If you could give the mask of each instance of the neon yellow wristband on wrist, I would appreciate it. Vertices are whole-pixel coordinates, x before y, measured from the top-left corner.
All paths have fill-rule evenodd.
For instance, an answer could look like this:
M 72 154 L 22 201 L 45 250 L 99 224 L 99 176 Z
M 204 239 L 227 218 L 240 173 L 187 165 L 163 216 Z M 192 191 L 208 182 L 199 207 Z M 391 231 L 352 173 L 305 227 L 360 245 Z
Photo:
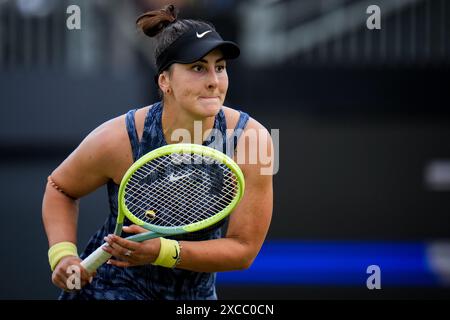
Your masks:
M 68 242 L 59 242 L 50 247 L 48 251 L 49 263 L 51 267 L 52 272 L 55 268 L 58 263 L 63 257 L 68 256 L 77 256 L 78 258 L 77 248 L 74 243 Z
M 176 266 L 180 261 L 180 245 L 178 241 L 174 240 L 166 239 L 162 237 L 160 239 L 161 243 L 160 250 L 159 254 L 157 258 L 153 263 L 153 265 L 164 266 L 162 267 L 172 268 Z

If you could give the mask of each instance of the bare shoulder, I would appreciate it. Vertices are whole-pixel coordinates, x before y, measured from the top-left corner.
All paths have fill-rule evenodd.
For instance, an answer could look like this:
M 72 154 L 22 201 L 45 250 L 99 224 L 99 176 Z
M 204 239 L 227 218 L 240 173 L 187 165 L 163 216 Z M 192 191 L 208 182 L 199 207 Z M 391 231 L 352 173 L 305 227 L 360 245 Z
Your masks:
M 121 115 L 106 122 L 93 131 L 90 135 L 91 137 L 93 146 L 97 149 L 99 159 L 99 163 L 106 169 L 108 169 L 108 177 L 112 179 L 118 184 L 119 184 L 125 172 L 133 164 L 133 156 L 129 137 L 126 126 L 125 115 Z M 145 118 L 150 107 L 148 106 L 137 110 L 135 114 L 135 125 L 139 141 L 141 140 L 143 134 Z
M 239 120 L 240 114 L 240 112 L 234 109 L 229 107 L 223 106 L 222 108 L 225 114 L 228 129 L 234 129 L 236 125 Z M 268 130 L 259 122 L 255 119 L 251 117 L 250 117 L 248 122 L 247 123 L 245 130 L 249 129 L 255 129 L 262 130 L 268 133 Z
M 132 158 L 131 149 L 125 124 L 125 114 L 105 122 L 89 133 L 75 150 L 53 171 L 52 176 L 53 180 L 65 190 L 69 194 L 77 198 L 81 197 L 93 191 L 112 178 L 115 182 L 119 181 L 132 162 Z
M 126 145 L 130 145 L 125 123 L 125 115 L 120 116 L 112 119 L 102 124 L 91 132 L 82 142 L 79 147 L 80 148 L 90 150 L 99 157 L 111 157 L 115 158 L 115 154 L 122 154 L 127 151 Z
M 272 176 L 272 171 L 275 164 L 274 152 L 275 152 L 271 135 L 267 128 L 254 118 L 250 117 L 238 141 L 234 155 L 234 159 L 242 169 L 247 178 L 254 178 L 259 177 L 265 180 Z M 224 106 L 223 108 L 227 121 L 227 125 L 228 129 L 234 129 L 239 119 L 240 114 L 239 111 Z
M 270 134 L 267 128 L 255 119 L 251 117 L 250 117 L 248 122 L 247 123 L 245 130 L 258 130 L 259 134 L 263 134 L 265 136 Z

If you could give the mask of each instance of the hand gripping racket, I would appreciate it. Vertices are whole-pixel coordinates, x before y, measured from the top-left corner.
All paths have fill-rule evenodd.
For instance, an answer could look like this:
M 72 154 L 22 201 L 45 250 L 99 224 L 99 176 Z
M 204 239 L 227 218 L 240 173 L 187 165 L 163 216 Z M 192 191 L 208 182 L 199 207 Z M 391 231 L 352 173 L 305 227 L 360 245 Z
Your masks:
M 169 236 L 201 230 L 218 222 L 230 214 L 242 198 L 245 186 L 244 177 L 238 165 L 229 157 L 221 152 L 206 146 L 191 144 L 172 144 L 161 147 L 150 152 L 139 159 L 127 170 L 120 184 L 118 196 L 118 215 L 114 234 L 120 236 L 125 216 L 134 223 L 150 231 L 131 236 L 126 239 L 138 242 L 158 237 Z M 108 260 L 112 256 L 100 247 L 81 262 L 81 265 L 91 273 Z

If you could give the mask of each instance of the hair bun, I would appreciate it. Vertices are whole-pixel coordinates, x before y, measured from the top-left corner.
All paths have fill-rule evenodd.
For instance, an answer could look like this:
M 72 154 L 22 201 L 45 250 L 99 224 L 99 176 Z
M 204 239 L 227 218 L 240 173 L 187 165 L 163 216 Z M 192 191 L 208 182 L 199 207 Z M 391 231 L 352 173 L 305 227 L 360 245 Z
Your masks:
M 141 30 L 149 37 L 153 37 L 160 33 L 162 30 L 177 19 L 178 12 L 174 5 L 166 5 L 163 9 L 146 12 L 137 18 L 136 23 Z

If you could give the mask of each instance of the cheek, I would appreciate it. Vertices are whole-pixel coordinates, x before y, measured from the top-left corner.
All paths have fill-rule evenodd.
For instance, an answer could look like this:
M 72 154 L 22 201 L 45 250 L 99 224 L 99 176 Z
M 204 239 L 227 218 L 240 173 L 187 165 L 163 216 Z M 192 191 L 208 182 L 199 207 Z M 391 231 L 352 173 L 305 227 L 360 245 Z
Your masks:
M 219 85 L 220 91 L 224 93 L 226 93 L 226 92 L 228 88 L 229 82 L 228 80 L 228 76 L 225 74 L 220 80 Z
M 189 85 L 190 81 L 185 81 L 187 82 L 178 83 L 173 86 L 173 91 L 176 98 L 181 99 L 185 99 L 193 95 L 195 91 L 195 90 L 190 83 Z
M 193 88 L 186 87 L 184 88 L 180 91 L 180 96 L 185 99 L 189 99 L 189 98 L 194 96 L 195 94 L 195 90 L 191 89 Z

